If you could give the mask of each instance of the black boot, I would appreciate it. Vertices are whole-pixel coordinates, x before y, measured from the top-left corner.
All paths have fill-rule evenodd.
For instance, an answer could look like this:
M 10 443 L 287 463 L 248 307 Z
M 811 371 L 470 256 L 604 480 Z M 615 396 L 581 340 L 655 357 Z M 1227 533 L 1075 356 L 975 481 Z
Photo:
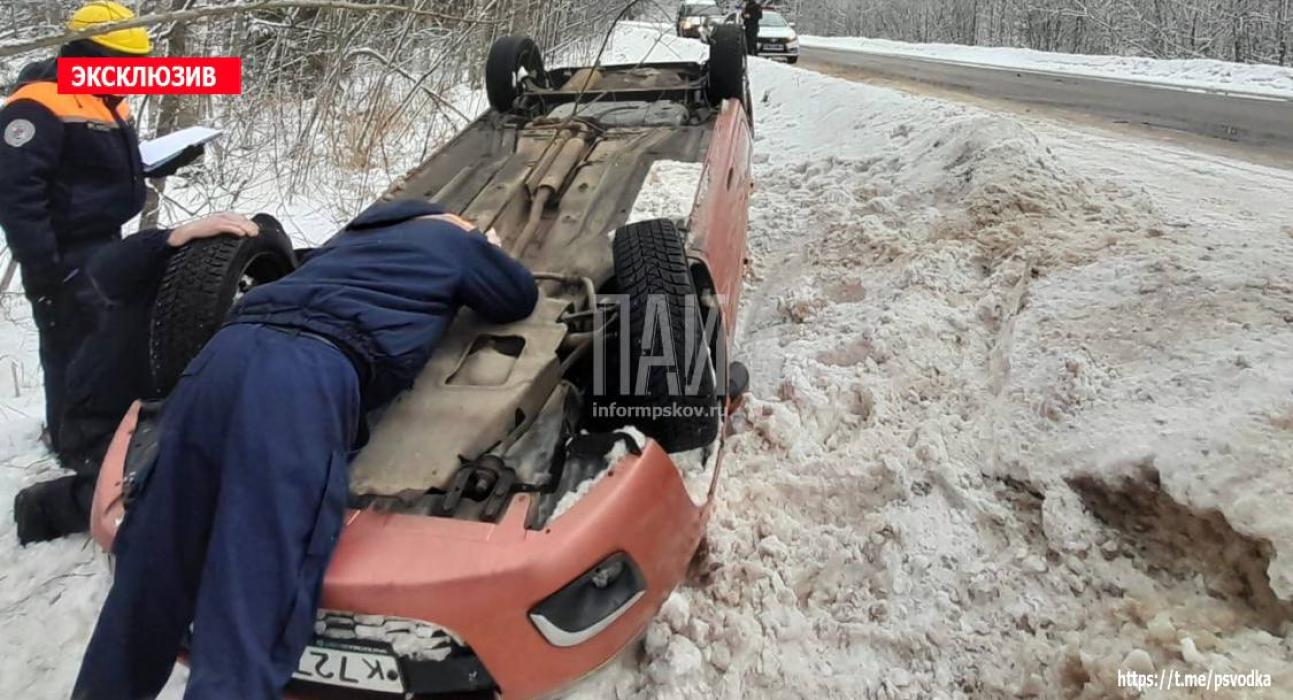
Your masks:
M 20 544 L 48 541 L 68 535 L 87 531 L 89 524 L 89 511 L 94 489 L 94 478 L 82 475 L 71 475 L 35 484 L 20 491 L 14 501 L 14 515 Z

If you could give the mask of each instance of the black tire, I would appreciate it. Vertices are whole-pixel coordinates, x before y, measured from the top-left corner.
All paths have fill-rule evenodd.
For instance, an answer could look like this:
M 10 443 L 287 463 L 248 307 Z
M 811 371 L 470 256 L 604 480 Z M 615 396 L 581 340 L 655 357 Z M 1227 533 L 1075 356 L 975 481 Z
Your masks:
M 710 57 L 708 65 L 709 81 L 709 96 L 711 104 L 717 106 L 724 100 L 733 98 L 744 100 L 747 93 L 746 81 L 747 61 L 744 33 L 738 26 L 730 24 L 723 24 L 715 28 L 711 36 Z
M 259 214 L 252 219 L 261 226 L 259 236 L 247 238 L 224 236 L 193 241 L 176 252 L 169 261 L 153 305 L 149 341 L 149 362 L 155 398 L 165 396 L 174 387 L 187 365 L 223 323 L 237 296 L 251 287 L 278 279 L 295 269 L 297 263 L 291 242 L 279 223 L 268 215 Z
M 622 320 L 616 326 L 629 329 L 627 342 L 613 347 L 627 347 L 629 387 L 618 386 L 620 375 L 617 361 L 612 361 L 610 384 L 616 401 L 635 409 L 628 423 L 640 429 L 670 453 L 707 446 L 718 437 L 719 417 L 714 372 L 703 318 L 685 254 L 682 236 L 670 220 L 660 219 L 626 225 L 616 231 L 613 243 L 614 266 L 619 293 L 628 296 L 627 324 Z M 643 386 L 634 387 L 643 357 L 668 359 L 671 364 L 649 363 Z M 671 347 L 664 347 L 659 300 L 663 300 Z M 659 328 L 646 337 L 648 323 Z M 652 409 L 665 409 L 667 415 Z
M 792 56 L 787 59 L 787 61 L 789 65 L 793 65 L 797 63 L 800 57 L 796 56 Z
M 485 73 L 487 95 L 491 106 L 498 112 L 506 113 L 511 111 L 517 98 L 523 94 L 524 90 L 522 71 L 540 85 L 546 84 L 547 79 L 541 52 L 533 40 L 526 36 L 517 35 L 500 38 L 491 47 L 487 60 Z

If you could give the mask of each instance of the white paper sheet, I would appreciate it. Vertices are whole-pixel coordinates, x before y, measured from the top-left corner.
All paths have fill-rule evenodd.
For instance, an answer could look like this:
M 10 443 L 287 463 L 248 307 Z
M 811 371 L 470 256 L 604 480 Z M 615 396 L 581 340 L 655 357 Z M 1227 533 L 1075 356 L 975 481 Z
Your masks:
M 224 134 L 221 130 L 200 126 L 194 126 L 177 131 L 158 138 L 141 143 L 139 148 L 144 166 L 146 170 L 151 170 L 169 161 L 179 155 L 187 147 L 206 143 Z

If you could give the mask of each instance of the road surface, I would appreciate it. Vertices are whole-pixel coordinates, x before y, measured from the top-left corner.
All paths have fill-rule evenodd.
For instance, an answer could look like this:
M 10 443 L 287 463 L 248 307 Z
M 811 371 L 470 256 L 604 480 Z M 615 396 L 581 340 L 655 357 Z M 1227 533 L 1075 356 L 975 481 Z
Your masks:
M 1270 95 L 1236 90 L 1169 87 L 1141 81 L 1082 75 L 1035 69 L 1011 68 L 931 58 L 811 46 L 801 49 L 805 62 L 858 69 L 880 77 L 917 81 L 971 93 L 977 96 L 1050 106 L 1095 115 L 1111 120 L 1188 132 L 1254 145 L 1293 151 L 1293 100 Z

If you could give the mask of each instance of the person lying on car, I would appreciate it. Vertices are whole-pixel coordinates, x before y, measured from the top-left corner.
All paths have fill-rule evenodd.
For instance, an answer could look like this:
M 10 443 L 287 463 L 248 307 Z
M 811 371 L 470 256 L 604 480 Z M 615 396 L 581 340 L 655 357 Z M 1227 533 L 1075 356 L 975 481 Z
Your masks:
M 324 572 L 339 534 L 348 493 L 348 459 L 357 442 L 362 415 L 410 387 L 462 305 L 495 324 L 529 317 L 539 296 L 533 275 L 468 223 L 425 201 L 398 201 L 371 206 L 290 275 L 247 292 L 227 322 L 188 367 L 160 414 L 158 457 L 118 533 L 116 575 L 83 660 L 73 698 L 154 698 L 168 680 L 185 634 L 191 629 L 188 700 L 279 698 L 311 636 Z

